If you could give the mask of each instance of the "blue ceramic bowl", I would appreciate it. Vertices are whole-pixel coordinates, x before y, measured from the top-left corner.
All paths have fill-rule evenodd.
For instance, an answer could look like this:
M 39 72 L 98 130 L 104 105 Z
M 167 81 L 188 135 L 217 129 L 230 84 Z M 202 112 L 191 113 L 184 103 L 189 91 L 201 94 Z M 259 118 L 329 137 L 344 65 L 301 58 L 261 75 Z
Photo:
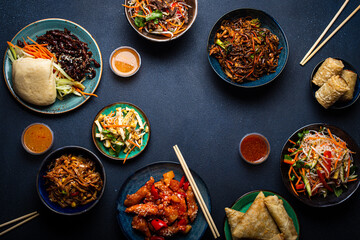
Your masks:
M 39 36 L 43 35 L 47 31 L 56 29 L 61 30 L 68 29 L 71 33 L 75 35 L 82 41 L 88 44 L 89 49 L 93 54 L 93 58 L 100 64 L 100 68 L 94 68 L 96 72 L 95 78 L 91 79 L 87 79 L 82 83 L 85 87 L 85 92 L 90 93 L 94 93 L 98 86 L 102 75 L 103 64 L 100 50 L 95 40 L 92 36 L 86 29 L 75 23 L 68 20 L 55 18 L 50 18 L 37 21 L 30 24 L 25 27 L 18 32 L 11 41 L 14 45 L 19 40 L 25 39 L 29 37 L 35 40 Z M 73 110 L 82 105 L 90 98 L 89 96 L 83 97 L 79 97 L 72 94 L 65 96 L 63 100 L 56 99 L 54 103 L 48 106 L 38 106 L 28 103 L 19 97 L 15 92 L 13 88 L 12 73 L 12 64 L 8 56 L 8 51 L 6 50 L 3 63 L 3 72 L 6 85 L 13 96 L 20 104 L 33 111 L 45 114 L 58 114 L 67 112 Z
M 133 229 L 132 229 L 131 223 L 134 215 L 125 213 L 126 208 L 124 204 L 127 194 L 133 194 L 149 180 L 151 176 L 155 178 L 155 182 L 163 178 L 163 174 L 171 170 L 174 172 L 176 180 L 180 180 L 184 173 L 179 163 L 172 162 L 158 162 L 147 166 L 137 171 L 129 177 L 123 184 L 120 190 L 116 203 L 117 212 L 116 216 L 121 229 L 128 240 L 143 240 L 144 236 L 139 232 Z M 185 235 L 181 234 L 176 234 L 170 238 L 174 240 L 197 240 L 201 239 L 208 225 L 202 212 L 200 207 L 196 218 L 192 224 L 191 222 L 192 228 L 189 233 Z M 191 170 L 191 172 L 208 209 L 211 213 L 211 205 L 209 192 L 204 182 L 196 173 Z
M 279 38 L 279 48 L 283 47 L 279 57 L 278 66 L 276 69 L 276 72 L 266 75 L 265 75 L 254 81 L 247 81 L 240 83 L 235 82 L 228 77 L 227 77 L 218 61 L 215 57 L 208 55 L 209 62 L 215 72 L 225 81 L 235 86 L 246 88 L 252 88 L 262 86 L 274 80 L 282 71 L 286 65 L 289 53 L 289 49 L 287 40 L 285 34 L 280 26 L 275 19 L 268 14 L 260 10 L 252 9 L 238 9 L 228 13 L 223 16 L 216 22 L 211 31 L 208 40 L 207 50 L 209 51 L 210 47 L 214 44 L 214 38 L 217 31 L 220 27 L 223 20 L 232 20 L 240 18 L 249 16 L 253 18 L 258 18 L 261 23 L 261 27 L 268 29 Z
M 102 163 L 98 157 L 93 153 L 87 149 L 82 147 L 76 146 L 67 146 L 58 149 L 49 154 L 43 161 L 38 172 L 37 177 L 36 183 L 37 187 L 37 191 L 41 200 L 47 208 L 56 213 L 64 215 L 78 215 L 87 212 L 96 205 L 102 196 L 105 188 L 106 181 L 106 177 L 104 168 Z M 91 202 L 84 205 L 78 206 L 74 208 L 70 207 L 63 208 L 56 203 L 50 201 L 49 196 L 46 190 L 45 178 L 44 180 L 43 176 L 47 173 L 49 165 L 58 158 L 65 154 L 69 154 L 80 155 L 91 160 L 95 163 L 97 172 L 99 172 L 103 181 L 103 187 L 96 200 Z
M 358 99 L 360 95 L 360 82 L 359 75 L 355 68 L 349 63 L 344 60 L 339 58 L 334 58 L 342 61 L 344 65 L 344 69 L 350 70 L 356 73 L 357 75 L 357 79 L 355 87 L 353 99 L 349 101 L 338 101 L 333 104 L 333 105 L 328 108 L 331 109 L 341 109 L 346 108 L 354 104 Z M 321 65 L 325 60 L 323 60 L 316 65 L 311 74 L 310 79 L 310 85 L 312 94 L 315 99 L 315 93 L 319 88 L 318 86 L 312 83 L 312 80 L 315 74 Z

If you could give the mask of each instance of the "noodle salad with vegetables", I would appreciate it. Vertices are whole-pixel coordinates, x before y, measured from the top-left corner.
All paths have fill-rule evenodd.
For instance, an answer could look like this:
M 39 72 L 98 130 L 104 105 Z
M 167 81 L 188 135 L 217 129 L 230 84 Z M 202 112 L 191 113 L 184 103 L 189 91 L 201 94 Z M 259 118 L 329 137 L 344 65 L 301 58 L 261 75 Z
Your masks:
M 289 140 L 292 145 L 288 150 L 288 154 L 284 154 L 283 162 L 290 165 L 288 175 L 292 189 L 296 195 L 305 194 L 310 197 L 318 195 L 325 197 L 330 193 L 334 193 L 337 197 L 341 195 L 345 187 L 346 190 L 348 182 L 356 181 L 358 176 L 355 173 L 355 167 L 352 154 L 354 154 L 347 146 L 346 142 L 337 136 L 331 133 L 330 129 L 322 126 L 318 131 L 312 130 L 308 130 L 298 133 L 299 140 L 296 142 Z
M 129 13 L 135 24 L 140 32 L 144 31 L 148 33 L 154 34 L 161 35 L 172 38 L 177 35 L 186 30 L 189 19 L 189 14 L 188 9 L 192 7 L 184 1 L 186 0 L 129 0 L 126 5 L 123 4 L 124 7 L 128 9 Z

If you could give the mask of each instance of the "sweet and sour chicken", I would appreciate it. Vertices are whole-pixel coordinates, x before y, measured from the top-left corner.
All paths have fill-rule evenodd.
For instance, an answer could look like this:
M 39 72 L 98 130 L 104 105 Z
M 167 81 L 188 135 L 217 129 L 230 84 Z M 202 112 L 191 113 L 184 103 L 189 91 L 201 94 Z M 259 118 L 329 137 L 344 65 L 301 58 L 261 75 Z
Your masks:
M 185 180 L 185 176 L 182 177 L 180 181 L 175 180 L 173 170 L 163 174 L 163 179 L 157 182 L 156 183 L 152 176 L 135 194 L 128 195 L 124 202 L 126 208 L 125 212 L 131 214 L 135 214 L 132 223 L 132 228 L 144 233 L 145 240 L 163 240 L 167 237 L 170 237 L 178 233 L 186 234 L 192 229 L 190 224 L 194 221 L 197 215 L 198 209 L 193 191 L 188 181 Z

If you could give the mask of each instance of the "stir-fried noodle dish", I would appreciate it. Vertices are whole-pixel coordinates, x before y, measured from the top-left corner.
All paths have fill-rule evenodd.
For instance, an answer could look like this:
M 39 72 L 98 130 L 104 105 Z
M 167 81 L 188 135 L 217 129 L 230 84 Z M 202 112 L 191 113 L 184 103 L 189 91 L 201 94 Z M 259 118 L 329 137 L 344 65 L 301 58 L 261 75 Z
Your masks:
M 334 134 L 332 134 L 330 129 L 323 127 L 318 131 L 312 130 L 308 130 L 298 133 L 299 139 L 297 142 L 289 141 L 293 146 L 288 149 L 288 153 L 284 157 L 283 162 L 290 165 L 288 175 L 292 189 L 296 195 L 305 194 L 309 196 L 321 195 L 325 198 L 329 193 L 333 193 L 337 196 L 340 196 L 349 183 L 357 180 L 356 170 L 353 158 L 354 153 L 348 148 L 346 142 Z
M 185 0 L 143 0 L 137 1 L 133 0 L 129 0 L 126 5 L 122 5 L 129 10 L 130 15 L 134 20 L 135 25 L 138 27 L 139 31 L 160 35 L 171 38 L 179 34 L 185 30 L 189 21 L 189 11 L 188 11 L 191 6 L 187 4 Z
M 219 62 L 224 72 L 229 78 L 235 82 L 241 83 L 245 81 L 254 81 L 260 78 L 261 76 L 275 72 L 278 65 L 279 56 L 283 47 L 279 48 L 279 40 L 277 36 L 273 34 L 268 28 L 262 28 L 259 19 L 252 19 L 250 16 L 233 20 L 224 20 L 214 36 L 214 43 L 210 48 L 210 55 L 216 58 Z
M 46 181 L 47 190 L 50 200 L 57 203 L 62 207 L 76 207 L 80 205 L 84 205 L 97 199 L 103 187 L 103 181 L 99 172 L 96 171 L 95 162 L 81 156 L 69 155 L 62 155 L 49 165 L 49 170 L 44 177 Z

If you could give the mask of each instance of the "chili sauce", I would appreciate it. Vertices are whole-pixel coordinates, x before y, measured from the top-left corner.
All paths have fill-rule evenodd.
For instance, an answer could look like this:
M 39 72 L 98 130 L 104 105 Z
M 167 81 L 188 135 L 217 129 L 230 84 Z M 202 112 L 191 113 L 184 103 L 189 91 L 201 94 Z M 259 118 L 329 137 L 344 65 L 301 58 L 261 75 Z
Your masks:
M 44 152 L 50 148 L 53 142 L 53 134 L 50 128 L 44 124 L 39 123 L 35 123 L 26 128 L 23 134 L 22 141 L 23 144 L 25 149 L 29 152 L 35 154 L 40 154 Z
M 246 136 L 245 136 L 241 142 L 240 147 L 241 154 L 244 159 L 245 160 L 251 163 L 259 163 L 266 159 L 267 156 L 269 152 L 269 148 L 268 144 L 266 140 L 263 136 L 256 134 L 251 134 Z
M 116 74 L 120 76 L 127 77 L 132 75 L 136 73 L 140 66 L 140 59 L 139 55 L 136 51 L 131 48 L 125 47 L 115 50 L 111 57 L 110 63 L 113 70 Z

